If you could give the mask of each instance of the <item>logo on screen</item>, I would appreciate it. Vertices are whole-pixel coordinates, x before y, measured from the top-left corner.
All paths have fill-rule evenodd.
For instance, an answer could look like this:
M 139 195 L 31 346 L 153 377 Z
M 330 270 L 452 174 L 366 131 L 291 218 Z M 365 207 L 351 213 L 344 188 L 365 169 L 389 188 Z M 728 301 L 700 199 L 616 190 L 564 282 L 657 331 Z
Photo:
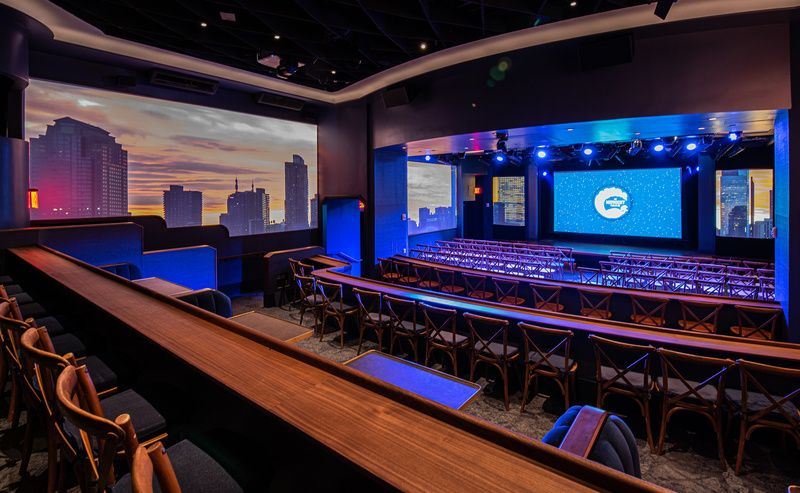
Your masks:
M 602 217 L 613 220 L 621 218 L 629 212 L 629 193 L 618 187 L 607 187 L 598 191 L 595 197 L 594 202 L 595 208 Z

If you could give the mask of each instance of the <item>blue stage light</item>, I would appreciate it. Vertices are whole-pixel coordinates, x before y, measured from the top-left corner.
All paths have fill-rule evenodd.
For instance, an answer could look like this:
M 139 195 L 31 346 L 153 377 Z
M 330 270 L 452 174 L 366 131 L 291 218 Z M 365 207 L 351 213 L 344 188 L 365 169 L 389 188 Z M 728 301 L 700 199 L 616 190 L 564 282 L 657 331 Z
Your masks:
M 499 163 L 501 163 L 505 161 L 505 157 L 503 154 L 499 153 L 495 155 L 495 160 Z
M 424 161 L 430 162 L 431 160 L 431 156 L 429 155 L 425 155 L 424 159 L 426 160 Z
M 734 141 L 738 140 L 739 136 L 740 135 L 736 132 L 731 132 L 728 134 L 728 138 L 730 141 Z
M 697 148 L 697 144 L 693 142 L 689 142 L 691 143 L 686 144 L 685 148 L 689 151 L 693 151 Z
M 660 143 L 657 144 L 653 146 L 653 151 L 657 152 L 661 152 L 664 151 L 665 147 L 664 144 Z
M 696 169 L 695 167 L 696 172 L 699 172 L 701 168 L 699 165 L 697 167 L 696 165 Z
M 583 154 L 587 156 L 591 156 L 594 152 L 593 148 L 587 147 L 583 149 Z
M 549 174 L 548 173 L 546 170 L 542 172 L 542 176 L 545 177 Z
M 536 156 L 541 159 L 543 159 L 547 157 L 547 152 L 544 150 L 539 150 L 538 152 L 537 150 Z

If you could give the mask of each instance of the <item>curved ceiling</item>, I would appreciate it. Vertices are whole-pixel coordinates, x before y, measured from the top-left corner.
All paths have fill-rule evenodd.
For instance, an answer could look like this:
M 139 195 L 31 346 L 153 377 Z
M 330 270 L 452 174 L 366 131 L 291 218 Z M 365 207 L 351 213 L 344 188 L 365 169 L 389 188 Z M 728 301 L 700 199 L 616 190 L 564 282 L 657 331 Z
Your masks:
M 51 29 L 55 40 L 128 57 L 206 76 L 238 82 L 259 89 L 322 103 L 336 104 L 356 100 L 392 85 L 429 72 L 464 62 L 528 47 L 597 34 L 669 22 L 675 22 L 709 17 L 793 8 L 800 6 L 800 0 L 681 0 L 673 6 L 665 22 L 653 14 L 654 4 L 633 6 L 516 30 L 440 49 L 427 55 L 405 54 L 395 60 L 400 63 L 381 70 L 379 66 L 361 73 L 343 64 L 343 75 L 354 76 L 354 82 L 332 91 L 306 86 L 232 65 L 212 61 L 182 53 L 112 36 L 54 4 L 45 0 L 0 0 L 1 2 L 32 17 Z M 343 4 L 360 8 L 364 16 L 386 41 L 394 37 L 397 28 L 388 28 L 386 14 L 375 8 L 375 0 L 339 0 Z M 447 38 L 441 31 L 436 38 L 436 23 L 426 20 L 429 27 L 425 40 L 432 33 L 431 42 L 447 46 Z M 216 0 L 219 11 L 234 5 L 245 5 L 251 3 L 244 0 Z M 408 50 L 407 41 L 413 38 L 409 33 L 404 39 L 396 38 L 396 51 Z M 325 70 L 336 70 L 340 62 L 329 56 Z M 525 5 L 525 2 L 506 2 L 483 0 L 483 4 Z M 291 4 L 308 6 L 319 4 L 311 0 L 294 0 Z M 633 5 L 641 2 L 629 0 L 611 0 L 610 4 Z M 177 0 L 180 5 L 193 5 L 192 0 Z M 274 33 L 283 36 L 280 26 L 273 26 Z M 173 43 L 183 34 L 172 33 Z M 469 40 L 469 35 L 451 41 Z M 433 3 L 420 0 L 420 6 Z M 130 5 L 136 2 L 118 0 Z M 62 4 L 78 4 L 62 0 Z M 223 21 L 214 19 L 214 25 Z

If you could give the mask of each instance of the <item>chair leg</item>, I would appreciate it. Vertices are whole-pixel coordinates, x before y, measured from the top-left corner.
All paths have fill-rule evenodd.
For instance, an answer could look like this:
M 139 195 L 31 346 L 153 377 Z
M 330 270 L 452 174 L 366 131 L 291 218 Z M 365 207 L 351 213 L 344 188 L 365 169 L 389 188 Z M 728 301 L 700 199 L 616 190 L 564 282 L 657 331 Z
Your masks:
M 724 472 L 727 468 L 727 464 L 725 456 L 724 444 L 723 439 L 723 427 L 722 420 L 721 411 L 717 410 L 714 417 L 714 424 L 715 432 L 717 436 L 717 440 L 718 452 L 722 467 Z
M 458 369 L 457 354 L 455 350 L 454 349 L 449 352 L 451 359 L 453 363 L 453 375 L 458 378 Z
M 20 467 L 19 474 L 23 477 L 27 477 L 28 473 L 28 467 L 32 452 L 32 448 L 34 425 L 34 417 L 32 412 L 28 409 L 23 442 L 22 446 Z
M 522 403 L 521 401 L 520 413 L 524 413 L 528 397 L 529 387 L 531 376 L 530 377 L 527 367 L 525 370 L 525 378 L 523 388 Z
M 663 448 L 665 440 L 666 430 L 668 420 L 667 397 L 665 394 L 663 401 L 660 426 L 659 429 L 659 436 L 658 443 L 656 449 L 656 455 L 663 455 Z
M 357 351 L 357 355 L 360 355 L 362 347 L 365 329 L 365 327 L 363 321 L 359 324 L 359 342 Z
M 647 439 L 648 443 L 651 453 L 654 452 L 655 446 L 652 434 L 651 424 L 650 413 L 649 399 L 646 399 L 643 406 L 644 412 L 645 423 Z
M 52 424 L 49 424 L 47 431 L 47 444 L 48 466 L 48 480 L 47 493 L 54 493 L 58 485 L 59 475 L 63 475 L 63 460 L 61 465 L 58 462 L 58 449 L 57 438 Z
M 346 317 L 342 316 L 341 317 L 337 317 L 337 322 L 339 326 L 340 330 L 340 348 L 344 348 L 344 332 L 345 318 Z
M 747 434 L 744 415 L 741 418 L 740 433 L 738 446 L 736 463 L 735 470 L 735 474 L 738 476 L 740 473 L 743 460 L 746 438 Z
M 470 368 L 469 379 L 470 381 L 474 381 L 474 375 L 477 364 L 474 351 L 470 352 L 469 364 Z
M 504 400 L 505 410 L 509 412 L 509 400 L 508 377 L 508 366 L 503 364 L 501 371 L 501 378 L 503 379 L 504 391 Z
M 572 380 L 571 374 L 568 373 L 566 378 L 564 381 L 563 391 L 564 395 L 565 411 L 569 409 L 570 397 L 570 388 Z
M 321 314 L 320 333 L 320 341 L 321 343 L 324 337 L 324 332 L 328 316 L 324 313 Z
M 21 389 L 16 376 L 13 374 L 11 380 L 12 384 L 11 395 L 7 420 L 11 423 L 11 429 L 15 429 L 18 427 L 20 416 L 20 412 L 21 398 L 20 393 Z

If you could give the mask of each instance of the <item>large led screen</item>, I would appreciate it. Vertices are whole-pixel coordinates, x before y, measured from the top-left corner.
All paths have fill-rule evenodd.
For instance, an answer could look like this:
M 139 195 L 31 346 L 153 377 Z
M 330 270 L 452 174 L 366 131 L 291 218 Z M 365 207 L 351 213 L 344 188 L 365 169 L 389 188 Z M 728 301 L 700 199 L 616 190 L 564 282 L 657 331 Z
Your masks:
M 457 227 L 456 197 L 456 170 L 455 166 L 440 164 L 416 162 L 409 161 L 407 171 L 408 234 L 412 235 L 447 229 L 452 229 Z
M 753 238 L 772 238 L 774 203 L 773 178 L 773 169 L 737 169 L 735 170 L 716 170 L 716 230 L 718 236 Z
M 554 207 L 553 232 L 660 238 L 682 238 L 681 168 L 660 168 L 599 171 L 553 172 Z
M 223 224 L 233 236 L 304 229 L 317 227 L 317 129 L 314 125 L 33 79 L 26 92 L 26 131 L 30 139 L 30 182 L 39 192 L 39 208 L 31 210 L 33 219 L 58 219 L 136 215 L 157 215 L 165 218 L 168 227 Z

